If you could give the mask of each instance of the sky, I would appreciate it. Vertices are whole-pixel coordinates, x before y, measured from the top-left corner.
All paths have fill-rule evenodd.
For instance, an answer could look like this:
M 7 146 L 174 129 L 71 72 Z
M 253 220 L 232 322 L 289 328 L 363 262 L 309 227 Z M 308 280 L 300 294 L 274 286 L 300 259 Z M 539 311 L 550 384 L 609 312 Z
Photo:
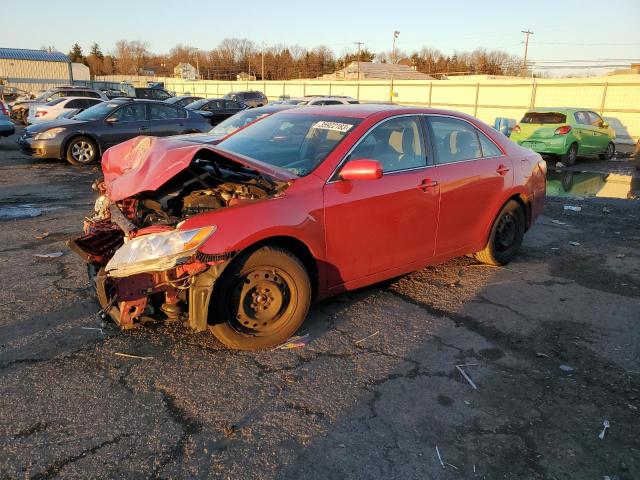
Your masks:
M 326 45 L 339 55 L 357 50 L 354 42 L 361 41 L 369 51 L 390 51 L 394 29 L 400 31 L 396 47 L 409 53 L 424 46 L 436 48 L 446 54 L 478 48 L 501 49 L 521 57 L 524 49 L 522 30 L 533 30 L 529 46 L 529 58 L 539 65 L 552 66 L 565 65 L 567 60 L 591 60 L 573 65 L 595 65 L 594 60 L 613 59 L 612 64 L 629 64 L 631 60 L 640 61 L 640 0 L 554 0 L 488 0 L 438 1 L 422 0 L 368 1 L 364 2 L 326 0 L 311 2 L 283 0 L 276 2 L 245 0 L 235 2 L 196 0 L 181 2 L 110 0 L 106 2 L 65 0 L 63 4 L 42 0 L 29 0 L 29 10 L 35 14 L 19 22 L 4 22 L 0 32 L 0 47 L 33 48 L 52 46 L 66 53 L 76 41 L 87 52 L 95 40 L 107 54 L 119 39 L 148 41 L 152 53 L 166 53 L 178 42 L 204 50 L 213 49 L 222 39 L 230 37 L 247 38 L 257 43 L 313 46 Z M 598 69 L 583 68 L 574 71 L 579 74 L 598 73 Z

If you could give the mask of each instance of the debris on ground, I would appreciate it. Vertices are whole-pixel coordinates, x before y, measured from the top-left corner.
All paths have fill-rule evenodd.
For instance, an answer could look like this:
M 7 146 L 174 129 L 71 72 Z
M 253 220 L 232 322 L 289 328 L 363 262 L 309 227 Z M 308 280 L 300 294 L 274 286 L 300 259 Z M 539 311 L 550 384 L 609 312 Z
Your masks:
M 616 258 L 621 259 L 625 258 L 625 255 L 623 254 L 618 254 L 617 253 Z
M 64 255 L 64 253 L 60 251 L 56 252 L 55 252 L 44 254 L 34 254 L 34 257 L 43 258 L 56 258 L 60 257 Z
M 284 343 L 274 348 L 273 350 L 287 350 L 291 349 L 302 348 L 306 346 L 309 342 L 309 333 L 301 336 L 294 336 L 290 338 Z
M 94 330 L 99 331 L 103 336 L 104 334 L 104 332 L 102 328 L 94 327 L 80 327 L 81 329 L 86 330 Z
M 544 353 L 538 352 L 537 351 L 536 356 L 542 358 L 546 358 L 550 356 Z
M 582 207 L 580 206 L 566 205 L 563 207 L 564 209 L 565 210 L 579 212 L 582 210 Z
M 603 428 L 601 432 L 599 433 L 598 437 L 600 440 L 604 440 L 605 436 L 605 433 L 608 428 L 610 428 L 610 423 L 608 420 L 604 420 L 603 424 Z
M 560 369 L 565 372 L 573 372 L 574 370 L 574 368 L 563 364 L 559 366 Z
M 438 459 L 443 469 L 445 469 L 445 465 L 442 459 L 438 446 L 436 444 L 436 447 L 435 447 Z
M 567 166 L 562 162 L 558 161 L 556 164 L 556 167 L 561 168 L 563 168 Z
M 225 436 L 225 437 L 229 438 L 233 436 L 237 431 L 238 430 L 237 426 L 232 424 L 233 425 L 225 426 L 223 428 L 223 432 Z
M 569 244 L 573 246 L 580 246 L 581 244 L 579 242 L 573 241 L 569 241 Z
M 611 210 L 605 206 L 605 207 L 602 208 L 602 213 L 608 214 L 611 213 Z
M 370 335 L 354 342 L 356 344 L 358 344 L 362 342 L 379 334 L 379 330 Z
M 463 369 L 463 367 L 476 366 L 479 364 L 462 364 L 460 365 L 456 365 L 456 368 L 472 387 L 477 390 L 477 386 L 476 385 L 470 377 Z
M 41 240 L 49 236 L 49 232 L 46 231 L 41 234 L 34 237 L 37 238 L 35 239 Z
M 155 357 L 147 356 L 142 356 L 118 352 L 113 353 L 117 356 L 119 356 L 129 358 L 139 359 L 146 360 L 150 360 L 154 358 Z
M 559 220 L 553 219 L 552 218 L 551 222 L 558 225 L 567 225 L 567 223 Z

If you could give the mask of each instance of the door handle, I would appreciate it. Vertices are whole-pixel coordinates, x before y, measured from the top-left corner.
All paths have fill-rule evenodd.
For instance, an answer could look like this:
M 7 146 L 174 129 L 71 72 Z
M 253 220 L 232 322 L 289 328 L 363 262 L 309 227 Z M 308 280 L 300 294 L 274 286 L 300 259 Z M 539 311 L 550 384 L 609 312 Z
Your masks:
M 429 179 L 423 179 L 421 183 L 418 187 L 418 189 L 419 189 L 426 192 L 428 188 L 432 188 L 438 186 L 439 183 L 437 181 Z
M 504 176 L 509 170 L 510 172 L 510 168 L 502 164 L 498 166 L 498 167 L 496 170 L 497 173 Z

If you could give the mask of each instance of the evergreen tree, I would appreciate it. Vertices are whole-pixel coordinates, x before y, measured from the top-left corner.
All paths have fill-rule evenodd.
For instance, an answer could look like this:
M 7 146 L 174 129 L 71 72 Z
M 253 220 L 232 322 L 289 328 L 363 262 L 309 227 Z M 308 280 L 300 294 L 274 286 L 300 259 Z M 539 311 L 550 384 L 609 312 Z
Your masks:
M 72 48 L 68 55 L 72 62 L 76 62 L 81 63 L 85 60 L 83 55 L 81 46 L 77 43 L 75 43 L 72 47 Z

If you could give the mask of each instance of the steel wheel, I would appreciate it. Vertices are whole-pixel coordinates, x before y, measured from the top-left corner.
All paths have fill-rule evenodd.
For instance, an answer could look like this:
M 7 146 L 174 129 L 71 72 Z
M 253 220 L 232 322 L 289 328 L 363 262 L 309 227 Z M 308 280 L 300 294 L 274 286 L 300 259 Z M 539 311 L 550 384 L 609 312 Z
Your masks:
M 480 261 L 492 265 L 504 265 L 513 259 L 517 253 L 522 242 L 525 230 L 525 215 L 523 210 L 519 203 L 514 200 L 510 200 L 503 207 L 497 216 L 494 222 L 486 245 L 484 249 L 475 253 L 475 258 Z
M 271 269 L 259 268 L 244 274 L 237 283 L 232 294 L 231 306 L 237 306 L 235 320 L 231 325 L 240 332 L 258 336 L 269 335 L 278 330 L 281 324 L 280 320 L 289 315 L 295 308 L 296 289 L 295 284 L 288 274 L 278 269 Z
M 275 247 L 266 246 L 245 254 L 235 260 L 214 284 L 210 306 L 209 329 L 222 343 L 231 348 L 246 350 L 270 348 L 281 343 L 293 335 L 305 319 L 311 300 L 311 287 L 308 273 L 297 257 L 285 250 Z
M 498 252 L 504 252 L 512 246 L 516 237 L 517 231 L 517 222 L 512 213 L 507 213 L 500 218 L 496 227 L 495 246 Z

